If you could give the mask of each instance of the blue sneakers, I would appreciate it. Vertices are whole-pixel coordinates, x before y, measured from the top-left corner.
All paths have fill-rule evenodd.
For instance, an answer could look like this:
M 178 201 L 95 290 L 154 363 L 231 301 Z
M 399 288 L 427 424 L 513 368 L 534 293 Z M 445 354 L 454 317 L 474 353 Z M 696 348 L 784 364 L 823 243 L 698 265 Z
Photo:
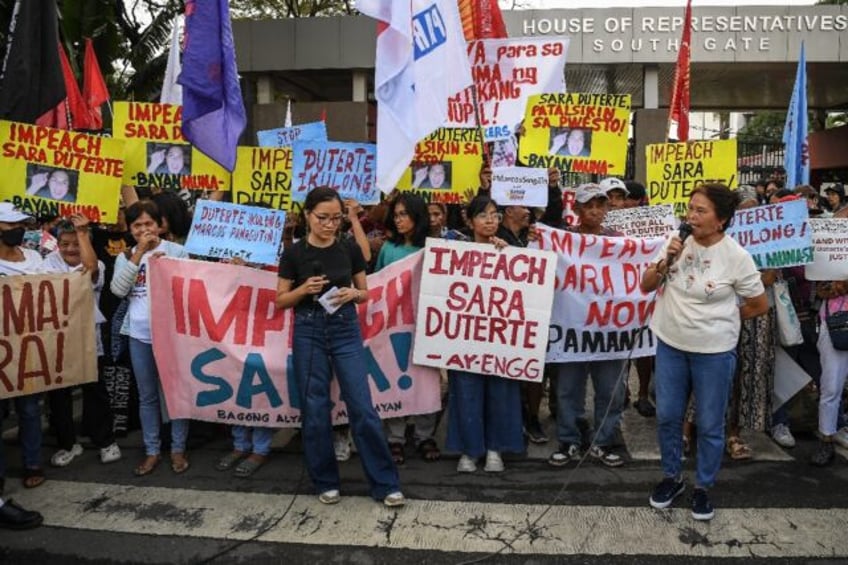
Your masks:
M 675 479 L 668 476 L 656 486 L 649 500 L 651 507 L 658 509 L 664 509 L 670 506 L 675 498 L 684 492 L 685 488 L 685 482 L 681 479 Z
M 715 511 L 713 506 L 710 501 L 706 490 L 701 488 L 697 488 L 693 490 L 692 501 L 692 518 L 701 521 L 709 521 L 714 517 Z

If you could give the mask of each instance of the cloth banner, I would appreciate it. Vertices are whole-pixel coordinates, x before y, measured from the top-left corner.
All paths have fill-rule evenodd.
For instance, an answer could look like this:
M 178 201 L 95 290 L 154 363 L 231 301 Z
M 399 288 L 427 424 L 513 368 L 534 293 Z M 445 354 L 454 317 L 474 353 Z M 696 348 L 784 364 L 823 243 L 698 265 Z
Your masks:
M 492 199 L 500 206 L 509 206 L 546 207 L 548 203 L 548 170 L 522 167 L 504 167 L 492 169 L 492 184 L 491 189 Z
M 684 217 L 691 193 L 698 185 L 708 182 L 719 182 L 731 188 L 738 187 L 737 168 L 737 140 L 724 140 L 655 144 L 646 146 L 647 179 L 648 183 L 647 190 L 650 204 L 673 204 L 676 217 Z
M 483 149 L 482 140 L 479 129 L 465 128 L 443 128 L 437 130 L 416 145 L 413 162 L 398 182 L 398 188 L 402 191 L 408 191 L 419 195 L 428 203 L 459 204 L 463 202 L 465 192 L 470 190 L 476 192 L 479 187 L 479 174 L 482 162 Z
M 607 213 L 603 224 L 606 228 L 623 233 L 625 236 L 645 238 L 658 237 L 664 237 L 677 228 L 678 223 L 674 216 L 672 205 L 658 205 L 656 206 L 645 206 L 611 210 Z
M 155 192 L 167 190 L 178 192 L 183 189 L 190 190 L 230 190 L 230 173 L 220 165 L 185 141 L 181 127 L 182 121 L 182 106 L 154 103 L 128 102 L 114 102 L 114 137 L 127 140 L 123 183 L 141 188 L 149 188 Z
M 551 310 L 556 259 L 554 253 L 513 247 L 498 250 L 489 245 L 428 238 L 425 253 L 413 361 L 417 364 L 464 371 L 524 381 L 541 382 L 545 355 L 545 339 Z
M 631 103 L 631 95 L 571 93 L 547 93 L 530 96 L 527 101 L 524 123 L 526 133 L 519 146 L 521 162 L 530 167 L 546 168 L 553 167 L 560 169 L 564 173 L 584 173 L 608 176 L 625 174 Z
M 773 269 L 807 264 L 813 261 L 812 233 L 808 226 L 808 210 L 805 200 L 796 200 L 788 202 L 763 206 L 737 211 L 731 224 L 726 233 L 733 238 L 750 253 L 758 269 Z
M 374 144 L 336 142 L 314 142 L 298 141 L 293 144 L 292 155 L 292 176 L 291 187 L 292 199 L 297 202 L 304 202 L 308 192 L 319 186 L 328 186 L 336 190 L 343 199 L 353 199 L 364 205 L 374 205 L 380 202 L 381 194 L 376 185 L 376 149 Z
M 516 38 L 512 39 L 491 39 L 468 42 L 467 49 L 474 85 L 448 100 L 448 127 L 478 127 L 478 117 L 486 141 L 502 140 L 512 135 L 524 117 L 525 102 L 528 96 L 548 92 L 565 92 L 565 68 L 569 39 L 535 38 Z M 479 112 L 475 116 L 474 101 L 475 87 Z
M 259 131 L 257 133 L 258 142 L 261 147 L 291 147 L 296 141 L 307 141 L 325 143 L 328 141 L 326 126 L 325 121 L 317 121 L 285 127 Z
M 540 239 L 533 245 L 556 252 L 558 256 L 553 307 L 550 325 L 547 362 L 569 362 L 623 359 L 630 357 L 636 358 L 654 355 L 656 343 L 652 332 L 648 326 L 654 307 L 653 295 L 643 293 L 640 289 L 642 274 L 664 243 L 666 238 L 603 237 L 569 232 L 539 225 Z
M 200 199 L 196 205 L 190 230 L 185 245 L 186 250 L 192 254 L 213 258 L 228 259 L 238 257 L 249 263 L 268 265 L 278 265 L 285 219 L 285 212 Z
M 80 212 L 94 222 L 117 223 L 118 204 L 124 168 L 124 141 L 76 132 L 14 122 L 0 121 L 0 140 L 2 147 L 0 158 L 0 199 L 12 202 L 24 212 L 36 216 L 66 217 Z
M 835 281 L 848 279 L 848 219 L 811 219 L 807 222 L 812 231 L 813 257 L 813 262 L 805 267 L 806 279 L 813 281 Z
M 0 277 L 0 310 L 2 318 L 2 337 L 0 341 L 0 399 L 34 394 L 96 381 L 98 377 L 94 312 L 94 297 L 90 275 L 77 273 Z
M 277 428 L 300 426 L 299 397 L 292 369 L 291 350 L 293 311 L 274 308 L 278 276 L 272 273 L 233 265 L 166 258 L 153 260 L 150 275 L 153 345 L 170 417 Z M 363 336 L 373 403 L 382 418 L 431 413 L 441 410 L 439 371 L 411 364 L 411 352 L 422 254 L 415 254 L 368 277 L 369 301 L 359 307 L 360 326 Z M 334 379 L 331 392 L 333 422 L 339 424 L 347 422 L 347 414 Z
M 280 210 L 290 211 L 292 207 L 291 190 L 292 156 L 291 147 L 238 147 L 236 167 L 232 175 L 232 201 L 237 204 L 257 204 Z

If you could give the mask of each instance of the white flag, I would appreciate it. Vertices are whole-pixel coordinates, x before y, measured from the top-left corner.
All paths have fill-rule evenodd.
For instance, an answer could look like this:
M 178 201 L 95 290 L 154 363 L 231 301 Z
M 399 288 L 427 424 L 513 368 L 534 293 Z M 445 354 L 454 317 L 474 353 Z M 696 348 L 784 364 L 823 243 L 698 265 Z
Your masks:
M 415 144 L 444 124 L 447 118 L 448 99 L 473 84 L 456 0 L 359 0 L 356 7 L 359 11 L 380 21 L 377 41 L 375 83 L 378 104 L 377 145 L 377 185 L 385 193 L 391 192 L 414 156 Z
M 180 18 L 176 19 L 173 28 L 171 42 L 168 60 L 160 97 L 160 103 L 166 104 L 181 105 L 183 101 L 182 92 L 182 87 L 177 81 L 181 71 L 181 59 L 180 40 L 179 40 L 181 25 Z

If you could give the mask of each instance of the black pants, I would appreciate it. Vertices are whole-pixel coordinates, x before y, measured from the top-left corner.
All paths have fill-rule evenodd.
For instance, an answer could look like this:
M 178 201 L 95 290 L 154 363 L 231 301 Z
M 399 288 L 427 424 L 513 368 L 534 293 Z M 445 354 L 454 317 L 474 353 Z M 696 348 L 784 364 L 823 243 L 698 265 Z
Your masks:
M 97 448 L 104 448 L 114 443 L 113 420 L 108 392 L 102 377 L 96 381 L 79 386 L 83 393 L 83 409 L 82 428 L 83 434 L 89 436 Z M 51 425 L 56 430 L 57 442 L 60 449 L 70 450 L 77 441 L 75 425 L 73 417 L 73 407 L 72 390 L 76 387 L 69 387 L 48 392 L 47 397 L 51 414 Z M 101 372 L 101 358 L 98 358 L 98 378 Z

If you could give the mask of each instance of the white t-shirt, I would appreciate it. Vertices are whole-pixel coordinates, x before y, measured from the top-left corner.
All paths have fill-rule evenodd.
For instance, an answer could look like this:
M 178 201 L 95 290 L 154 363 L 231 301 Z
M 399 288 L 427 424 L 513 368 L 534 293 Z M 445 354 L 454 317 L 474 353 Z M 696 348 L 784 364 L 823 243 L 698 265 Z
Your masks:
M 100 299 L 105 280 L 105 267 L 102 261 L 98 261 L 98 276 L 96 281 L 92 281 L 94 296 L 94 308 L 96 351 L 98 357 L 104 355 L 101 331 L 101 326 L 106 320 L 99 308 Z M 68 273 L 82 270 L 83 264 L 73 267 L 69 266 L 61 256 L 60 252 L 56 250 L 47 255 L 44 260 L 45 273 Z
M 152 254 L 161 252 L 170 257 L 181 258 L 189 258 L 183 246 L 163 239 L 155 249 L 144 254 L 140 262 L 135 284 L 128 295 L 129 303 L 125 325 L 129 336 L 146 343 L 151 343 L 150 316 L 150 309 L 147 273 L 149 268 L 149 259 Z
M 44 273 L 44 261 L 39 253 L 33 250 L 20 247 L 19 249 L 23 252 L 24 260 L 19 262 L 8 261 L 0 259 L 0 276 L 31 275 Z
M 701 246 L 691 237 L 686 240 L 681 254 L 671 267 L 665 283 L 658 291 L 658 298 L 650 326 L 653 332 L 665 343 L 679 350 L 695 353 L 719 353 L 736 349 L 741 325 L 738 297 L 751 298 L 764 293 L 764 288 L 752 257 L 731 237 L 725 236 L 717 243 L 708 247 Z M 666 257 L 669 240 L 655 258 L 654 263 Z

